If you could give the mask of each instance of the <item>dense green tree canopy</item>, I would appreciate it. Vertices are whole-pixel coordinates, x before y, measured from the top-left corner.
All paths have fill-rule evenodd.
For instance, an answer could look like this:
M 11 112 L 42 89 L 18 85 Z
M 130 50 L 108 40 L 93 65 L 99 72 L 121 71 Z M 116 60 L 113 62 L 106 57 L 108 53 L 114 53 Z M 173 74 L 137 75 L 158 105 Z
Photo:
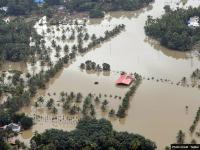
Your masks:
M 134 10 L 139 8 L 147 4 L 148 4 L 154 0 L 72 0 L 74 1 L 70 1 L 69 6 L 71 9 L 79 11 L 88 11 L 90 10 L 99 8 L 105 11 L 116 10 L 122 9 L 123 10 Z
M 8 8 L 7 14 L 10 15 L 15 15 L 15 16 L 19 15 L 23 15 L 28 14 L 36 7 L 36 2 L 35 4 L 34 0 L 9 0 L 7 4 Z
M 0 39 L 0 53 L 1 59 L 9 60 L 13 61 L 17 61 L 22 60 L 27 57 L 27 56 L 29 52 L 29 45 L 31 33 L 31 26 L 27 23 L 25 22 L 21 19 L 16 19 L 8 23 L 2 20 L 0 20 L 0 34 L 1 32 Z
M 200 7 L 196 8 L 189 7 L 188 9 L 177 8 L 176 10 L 171 10 L 169 6 L 165 6 L 165 14 L 160 18 L 155 19 L 150 16 L 149 16 L 147 22 L 146 20 L 145 30 L 146 34 L 154 38 L 160 40 L 161 44 L 169 48 L 182 51 L 189 50 L 191 49 L 193 45 L 197 43 L 200 39 L 200 28 L 192 28 L 188 26 L 188 22 L 190 18 L 191 17 L 196 16 L 200 17 Z
M 151 2 L 153 2 L 153 0 L 72 0 L 74 1 L 69 1 L 69 3 L 67 3 L 67 8 L 72 11 L 90 11 L 90 16 L 93 17 L 103 17 L 103 13 L 99 13 L 105 11 L 127 10 L 135 10 L 140 8 L 150 3 Z
M 139 135 L 134 134 L 130 134 L 126 132 L 118 132 L 114 131 L 110 122 L 104 119 L 98 120 L 94 119 L 88 118 L 81 119 L 77 126 L 76 130 L 69 132 L 65 132 L 60 130 L 56 130 L 54 129 L 48 130 L 42 134 L 40 134 L 36 133 L 34 137 L 32 138 L 31 143 L 33 149 L 33 147 L 39 150 L 45 149 L 50 150 L 50 148 L 52 148 L 56 150 L 66 150 L 70 149 L 77 150 L 84 150 L 82 149 L 95 150 L 115 149 L 124 150 L 152 150 L 156 149 L 156 145 L 152 142 Z
M 4 131 L 0 131 L 0 150 L 9 150 L 11 147 L 5 142 L 4 138 L 5 138 L 7 134 L 8 133 Z
M 49 5 L 59 5 L 63 3 L 63 0 L 45 0 L 45 3 Z
M 16 16 L 23 15 L 29 15 L 31 12 L 36 11 L 41 12 L 41 10 L 45 12 L 47 12 L 45 10 L 50 6 L 57 5 L 61 5 L 65 4 L 67 9 L 68 10 L 72 12 L 75 11 L 80 11 L 78 12 L 86 11 L 90 12 L 90 17 L 94 18 L 99 17 L 103 17 L 104 15 L 104 11 L 108 11 L 125 10 L 135 10 L 145 6 L 154 1 L 155 0 L 66 0 L 68 1 L 60 0 L 44 0 L 45 4 L 43 5 L 43 9 L 39 9 L 38 5 L 37 4 L 34 0 L 1 0 L 0 2 L 0 6 L 8 6 L 7 16 L 8 15 L 12 15 Z M 4 14 L 4 12 L 0 12 L 0 14 Z

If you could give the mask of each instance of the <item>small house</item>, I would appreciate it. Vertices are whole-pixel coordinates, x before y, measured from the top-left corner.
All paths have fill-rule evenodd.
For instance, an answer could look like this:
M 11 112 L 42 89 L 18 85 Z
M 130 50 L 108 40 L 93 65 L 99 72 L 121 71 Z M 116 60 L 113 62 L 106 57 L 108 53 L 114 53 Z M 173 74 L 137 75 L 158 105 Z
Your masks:
M 191 17 L 188 22 L 188 26 L 194 28 L 199 27 L 200 26 L 199 21 L 200 21 L 198 16 L 193 16 L 195 17 Z
M 20 132 L 21 130 L 21 126 L 17 124 L 13 123 L 8 124 L 10 125 L 6 125 L 2 128 L 5 130 L 9 128 L 10 129 L 14 132 Z

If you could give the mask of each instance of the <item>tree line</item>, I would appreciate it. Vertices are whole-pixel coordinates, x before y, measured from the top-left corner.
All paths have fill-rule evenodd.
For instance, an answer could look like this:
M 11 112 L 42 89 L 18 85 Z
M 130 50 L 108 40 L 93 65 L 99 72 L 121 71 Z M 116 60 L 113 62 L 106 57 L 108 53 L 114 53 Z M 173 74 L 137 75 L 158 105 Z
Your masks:
M 130 105 L 130 100 L 132 96 L 134 96 L 135 93 L 137 89 L 141 82 L 142 78 L 139 74 L 135 73 L 134 76 L 135 77 L 134 84 L 133 84 L 125 95 L 122 101 L 122 103 L 119 107 L 116 115 L 121 118 L 124 118 L 126 115 L 128 109 Z
M 55 5 L 64 5 L 67 11 L 70 12 L 76 12 L 74 11 L 83 12 L 89 12 L 90 17 L 93 18 L 97 18 L 104 17 L 104 12 L 122 10 L 126 10 L 130 11 L 131 10 L 135 10 L 143 7 L 154 1 L 155 0 L 111 0 L 80 0 L 66 0 L 68 1 L 60 0 L 44 0 L 45 4 L 38 6 L 37 3 L 33 0 L 1 0 L 0 5 L 0 7 L 6 6 L 9 8 L 6 12 L 7 15 L 12 15 L 16 16 L 23 15 L 29 15 L 33 12 L 39 12 L 45 14 L 51 13 L 52 12 L 50 8 Z M 2 10 L 1 14 L 6 14 Z

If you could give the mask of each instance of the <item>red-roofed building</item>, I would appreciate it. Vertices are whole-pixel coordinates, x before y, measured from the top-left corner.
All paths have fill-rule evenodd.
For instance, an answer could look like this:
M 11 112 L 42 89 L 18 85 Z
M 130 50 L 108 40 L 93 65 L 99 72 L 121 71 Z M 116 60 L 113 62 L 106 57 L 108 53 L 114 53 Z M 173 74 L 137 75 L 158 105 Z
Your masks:
M 116 82 L 116 84 L 130 85 L 134 80 L 134 77 L 131 75 L 127 75 L 126 73 L 122 73 L 124 74 L 121 74 L 119 78 Z

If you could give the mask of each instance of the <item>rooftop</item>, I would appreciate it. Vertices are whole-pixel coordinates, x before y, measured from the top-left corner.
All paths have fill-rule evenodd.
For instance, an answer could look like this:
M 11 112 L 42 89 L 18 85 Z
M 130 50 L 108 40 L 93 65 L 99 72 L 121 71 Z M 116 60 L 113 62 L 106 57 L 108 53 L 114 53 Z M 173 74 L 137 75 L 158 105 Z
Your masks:
M 135 78 L 131 75 L 129 75 L 125 73 L 123 75 L 122 73 L 116 82 L 116 84 L 130 85 L 133 81 L 134 79 Z

